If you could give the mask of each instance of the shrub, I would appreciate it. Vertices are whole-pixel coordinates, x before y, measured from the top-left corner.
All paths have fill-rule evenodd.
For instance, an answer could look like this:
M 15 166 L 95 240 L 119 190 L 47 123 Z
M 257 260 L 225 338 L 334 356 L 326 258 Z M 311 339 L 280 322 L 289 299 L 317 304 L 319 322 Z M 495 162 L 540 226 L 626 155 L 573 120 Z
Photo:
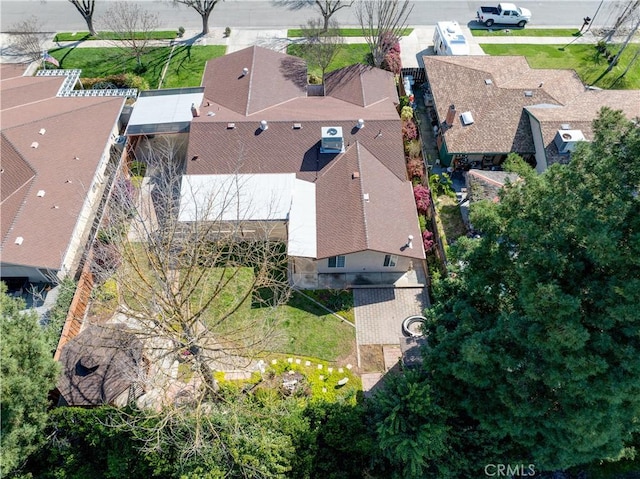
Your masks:
M 408 96 L 404 95 L 405 96 L 400 96 L 399 101 L 399 106 L 400 112 L 404 106 L 409 106 L 409 100 Z
M 413 120 L 402 121 L 402 132 L 404 141 L 409 141 L 417 139 L 418 133 L 416 125 Z
M 429 186 L 432 191 L 437 195 L 445 195 L 455 197 L 455 192 L 453 189 L 453 183 L 450 177 L 447 173 L 443 173 L 439 175 L 438 174 L 430 175 L 429 180 Z
M 400 44 L 398 40 L 392 32 L 388 31 L 383 34 L 380 43 L 382 47 L 383 51 L 385 51 L 389 53 L 393 52 L 394 53 L 400 54 Z
M 413 187 L 414 192 L 414 196 L 416 204 L 417 209 L 420 214 L 428 214 L 429 208 L 431 205 L 431 194 L 430 189 L 422 185 L 417 185 Z
M 421 157 L 422 150 L 422 146 L 420 141 L 416 139 L 405 142 L 404 147 L 405 153 L 408 157 L 412 159 Z
M 421 158 L 410 158 L 407 162 L 407 171 L 409 178 L 414 179 L 416 178 L 420 180 L 424 179 L 424 171 L 423 162 Z
M 130 73 L 125 74 L 109 75 L 108 76 L 97 78 L 81 78 L 81 84 L 84 89 L 92 89 L 96 84 L 103 83 L 109 83 L 118 88 L 136 88 L 142 90 L 149 89 L 149 84 L 144 78 Z
M 424 248 L 427 253 L 431 251 L 434 247 L 435 246 L 435 242 L 433 239 L 433 234 L 430 230 L 425 230 L 422 235 Z
M 147 166 L 146 163 L 139 161 L 133 161 L 131 164 L 130 170 L 132 175 L 135 176 L 145 176 Z
M 427 220 L 426 216 L 421 214 L 418 218 L 419 218 L 419 223 L 420 231 L 422 232 L 426 231 L 426 224 Z
M 177 35 L 178 37 L 182 38 L 185 32 L 185 28 L 181 26 L 178 28 Z
M 413 119 L 414 114 L 413 110 L 410 106 L 406 106 L 402 108 L 401 113 L 401 119 L 404 121 L 408 121 Z
M 322 84 L 322 80 L 320 76 L 313 74 L 309 74 L 308 77 L 308 83 L 311 84 L 318 85 Z
M 395 52 L 388 52 L 384 58 L 381 66 L 382 68 L 395 74 L 400 74 L 402 67 L 401 57 L 399 53 Z
M 231 33 L 231 31 L 230 27 L 225 27 L 224 34 L 225 37 L 229 37 Z

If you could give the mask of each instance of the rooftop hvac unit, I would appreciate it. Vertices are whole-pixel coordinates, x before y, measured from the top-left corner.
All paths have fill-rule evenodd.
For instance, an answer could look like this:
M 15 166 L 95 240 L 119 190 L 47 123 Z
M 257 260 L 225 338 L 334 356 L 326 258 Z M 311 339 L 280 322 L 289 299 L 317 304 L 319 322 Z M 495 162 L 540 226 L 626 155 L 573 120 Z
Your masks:
M 321 147 L 320 149 L 321 153 L 339 153 L 344 152 L 344 140 L 342 127 L 321 127 Z
M 581 130 L 563 130 L 558 130 L 554 139 L 554 142 L 560 154 L 568 154 L 575 150 L 578 142 L 586 140 Z

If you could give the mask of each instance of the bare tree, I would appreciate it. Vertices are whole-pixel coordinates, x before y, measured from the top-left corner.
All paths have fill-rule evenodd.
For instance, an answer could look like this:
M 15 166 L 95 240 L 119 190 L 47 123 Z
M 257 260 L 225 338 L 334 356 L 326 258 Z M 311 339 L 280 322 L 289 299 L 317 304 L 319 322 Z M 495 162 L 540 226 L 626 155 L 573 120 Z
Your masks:
M 136 58 L 138 69 L 143 69 L 142 58 L 152 37 L 152 32 L 158 28 L 159 23 L 157 14 L 148 11 L 140 7 L 137 3 L 123 2 L 117 2 L 112 5 L 101 19 L 107 30 L 113 32 L 115 39 L 111 41 L 113 45 L 121 49 L 128 54 Z
M 206 36 L 209 32 L 209 19 L 210 15 L 214 8 L 220 0 L 174 0 L 174 2 L 185 5 L 196 10 L 201 17 L 202 21 L 202 30 L 201 34 Z
M 85 20 L 87 24 L 88 29 L 91 36 L 96 36 L 97 34 L 93 26 L 93 17 L 95 6 L 95 0 L 68 0 L 78 11 L 82 15 Z
M 99 235 L 100 241 L 94 249 L 92 268 L 99 280 L 115 282 L 118 290 L 119 315 L 143 342 L 152 364 L 145 395 L 140 399 L 140 405 L 160 410 L 164 414 L 175 414 L 175 407 L 198 407 L 205 403 L 219 401 L 218 386 L 214 372 L 220 370 L 245 370 L 255 365 L 256 358 L 276 341 L 277 306 L 287 301 L 289 296 L 282 222 L 255 219 L 254 210 L 261 210 L 263 218 L 270 216 L 269 205 L 251 203 L 247 198 L 244 183 L 249 180 L 241 175 L 224 177 L 211 189 L 193 177 L 183 176 L 185 144 L 160 137 L 143 143 L 137 150 L 137 160 L 147 163 L 147 173 L 138 192 L 127 177 L 121 177 L 115 182 L 105 225 Z M 179 378 L 177 363 L 186 365 L 190 377 Z
M 13 25 L 8 29 L 11 36 L 10 42 L 14 54 L 21 56 L 28 61 L 34 61 L 42 58 L 44 41 L 41 35 L 42 30 L 39 18 L 35 16 L 31 16 Z
M 301 28 L 306 41 L 307 42 L 303 45 L 302 54 L 310 67 L 318 67 L 321 71 L 321 82 L 324 83 L 324 79 L 327 69 L 338 53 L 343 43 L 343 38 L 339 34 L 339 30 L 337 22 L 332 21 L 329 28 L 325 30 L 322 19 L 316 19 L 314 20 L 309 20 L 306 26 Z
M 607 29 L 603 41 L 606 43 L 610 43 L 620 30 L 623 30 L 628 23 L 633 21 L 634 16 L 636 16 L 640 7 L 640 0 L 630 0 L 622 9 L 622 11 L 611 28 Z
M 341 9 L 351 7 L 355 0 L 276 0 L 276 4 L 294 10 L 300 10 L 309 7 L 316 7 L 323 19 L 323 25 L 320 31 L 321 34 L 328 33 L 333 15 Z
M 386 55 L 400 39 L 407 25 L 407 21 L 413 9 L 408 0 L 360 0 L 356 5 L 356 15 L 370 50 L 374 66 L 380 68 Z

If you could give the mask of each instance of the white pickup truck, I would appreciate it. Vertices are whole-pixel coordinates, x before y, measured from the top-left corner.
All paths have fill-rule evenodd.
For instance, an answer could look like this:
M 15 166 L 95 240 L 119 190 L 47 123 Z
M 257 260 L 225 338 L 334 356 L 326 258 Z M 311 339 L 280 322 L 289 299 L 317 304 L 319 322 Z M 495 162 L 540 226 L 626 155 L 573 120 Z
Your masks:
M 490 27 L 494 24 L 516 25 L 519 27 L 523 27 L 531 20 L 531 12 L 527 9 L 518 7 L 514 4 L 510 3 L 501 3 L 496 6 L 498 7 L 481 6 L 477 11 L 477 17 L 478 21 L 488 27 Z

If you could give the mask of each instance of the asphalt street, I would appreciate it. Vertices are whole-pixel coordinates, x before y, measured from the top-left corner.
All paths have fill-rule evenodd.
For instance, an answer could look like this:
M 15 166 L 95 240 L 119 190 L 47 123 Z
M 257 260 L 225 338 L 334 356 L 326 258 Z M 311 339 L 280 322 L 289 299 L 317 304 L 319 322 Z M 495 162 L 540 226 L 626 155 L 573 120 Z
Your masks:
M 318 16 L 313 6 L 313 0 L 223 0 L 215 8 L 210 19 L 210 27 L 280 28 L 295 27 L 306 24 L 307 20 Z M 595 14 L 602 0 L 541 0 L 535 1 L 523 0 L 515 3 L 531 10 L 533 15 L 531 26 L 562 26 L 579 28 L 585 16 L 593 17 L 595 25 L 612 25 L 624 1 L 607 0 L 596 18 Z M 42 26 L 42 30 L 47 32 L 87 30 L 84 19 L 67 0 L 0 0 L 0 31 L 6 32 L 19 21 L 32 15 L 37 16 Z M 409 23 L 411 26 L 432 25 L 441 20 L 456 20 L 463 25 L 469 25 L 474 21 L 476 9 L 480 5 L 496 3 L 491 0 L 464 1 L 454 0 L 415 0 Z M 201 24 L 200 16 L 193 10 L 183 5 L 176 5 L 172 0 L 144 0 L 136 2 L 158 14 L 161 29 L 177 29 L 180 25 L 187 29 L 199 29 Z M 353 8 L 344 8 L 335 15 L 341 26 L 358 25 Z M 104 15 L 113 0 L 97 0 L 94 24 L 100 30 L 100 17 Z M 301 8 L 291 8 L 297 3 L 308 1 L 309 5 Z

